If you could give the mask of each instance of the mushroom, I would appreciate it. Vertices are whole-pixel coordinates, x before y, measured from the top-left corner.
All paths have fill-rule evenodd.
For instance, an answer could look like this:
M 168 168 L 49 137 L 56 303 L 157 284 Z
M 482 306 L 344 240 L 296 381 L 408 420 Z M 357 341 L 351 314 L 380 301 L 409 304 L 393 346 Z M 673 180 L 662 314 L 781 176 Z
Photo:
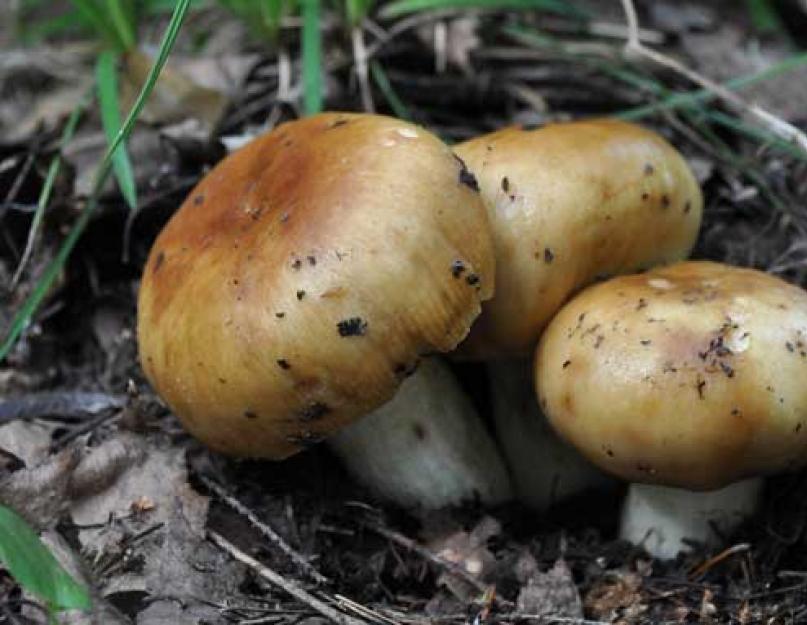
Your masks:
M 328 113 L 281 125 L 225 158 L 199 183 L 156 240 L 145 267 L 139 297 L 138 327 L 140 356 L 146 376 L 192 434 L 216 451 L 239 456 L 281 460 L 324 438 L 386 403 L 424 354 L 450 351 L 465 337 L 483 302 L 493 293 L 494 261 L 490 230 L 474 177 L 443 143 L 422 128 L 384 116 Z
M 604 484 L 603 476 L 556 439 L 540 413 L 531 385 L 520 381 L 530 379 L 531 355 L 543 329 L 562 304 L 578 289 L 607 275 L 629 272 L 686 258 L 695 242 L 702 217 L 702 196 L 698 185 L 684 158 L 658 134 L 635 125 L 609 119 L 553 124 L 534 131 L 512 127 L 464 142 L 454 148 L 475 175 L 490 218 L 496 252 L 496 294 L 483 305 L 483 312 L 459 350 L 465 358 L 525 358 L 508 364 L 499 360 L 489 365 L 497 434 L 501 440 L 521 498 L 540 509 L 561 497 Z
M 614 480 L 584 458 L 574 448 L 558 437 L 541 411 L 534 392 L 531 362 L 519 359 L 496 361 L 487 366 L 496 435 L 511 473 L 515 492 L 521 502 L 536 510 L 543 511 L 558 503 L 580 494 L 609 488 Z
M 496 254 L 496 296 L 484 304 L 482 313 L 461 349 L 468 358 L 531 355 L 543 328 L 572 293 L 603 276 L 631 272 L 686 258 L 694 245 L 701 222 L 702 198 L 698 184 L 683 157 L 659 135 L 636 125 L 615 120 L 603 119 L 550 125 L 534 131 L 511 127 L 456 145 L 455 152 L 475 175 L 490 218 Z
M 641 274 L 615 278 L 584 290 L 560 311 L 544 333 L 536 353 L 535 380 L 542 408 L 559 434 L 601 468 L 633 484 L 624 510 L 621 531 L 624 538 L 641 543 L 656 557 L 672 557 L 683 548 L 683 537 L 712 545 L 717 537 L 710 530 L 714 520 L 727 532 L 754 510 L 760 490 L 760 476 L 799 468 L 807 459 L 807 292 L 780 279 L 758 271 L 709 262 L 684 262 Z
M 477 501 L 493 504 L 503 502 L 512 496 L 510 477 L 499 452 L 470 399 L 463 390 L 447 365 L 435 357 L 423 361 L 417 372 L 404 382 L 393 399 L 367 416 L 334 435 L 328 443 L 356 479 L 367 484 L 378 495 L 407 507 L 440 508 L 469 501 Z M 370 482 L 366 476 L 374 476 Z

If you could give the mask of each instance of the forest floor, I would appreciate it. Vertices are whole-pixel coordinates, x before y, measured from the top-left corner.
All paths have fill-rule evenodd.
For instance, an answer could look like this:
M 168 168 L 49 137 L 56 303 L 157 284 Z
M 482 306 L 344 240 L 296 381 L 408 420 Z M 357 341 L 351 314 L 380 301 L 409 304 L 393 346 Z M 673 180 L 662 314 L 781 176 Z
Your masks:
M 201 176 L 227 152 L 256 134 L 301 114 L 295 23 L 288 25 L 289 84 L 274 49 L 249 38 L 242 23 L 214 8 L 192 12 L 169 62 L 216 96 L 181 109 L 153 107 L 127 143 L 139 197 L 132 212 L 112 181 L 104 188 L 98 208 L 64 268 L 0 369 L 0 501 L 20 511 L 69 570 L 93 589 L 94 614 L 62 614 L 63 622 L 116 624 L 315 623 L 335 617 L 345 623 L 749 623 L 784 624 L 807 622 L 807 475 L 801 473 L 769 479 L 763 508 L 716 551 L 701 548 L 664 563 L 615 538 L 620 498 L 611 493 L 586 495 L 540 515 L 517 504 L 416 514 L 380 502 L 354 484 L 322 445 L 281 463 L 230 460 L 211 453 L 190 438 L 146 383 L 136 357 L 135 308 L 140 272 L 154 237 Z M 538 11 L 444 9 L 384 20 L 371 10 L 364 34 L 374 65 L 370 90 L 377 112 L 407 116 L 451 143 L 508 125 L 619 114 L 659 130 L 686 155 L 705 191 L 705 220 L 694 256 L 767 270 L 807 287 L 807 155 L 750 117 L 747 110 L 706 96 L 676 106 L 669 96 L 699 89 L 681 73 L 625 52 L 625 19 L 619 2 L 581 2 L 587 19 Z M 64 159 L 39 236 L 26 254 L 34 210 L 66 119 L 91 84 L 97 46 L 79 36 L 60 36 L 23 45 L 11 29 L 10 7 L 0 10 L 0 324 L 6 328 L 58 252 L 92 185 L 93 168 L 106 144 L 98 112 L 90 106 L 63 151 Z M 771 2 L 779 21 L 765 27 L 739 2 L 656 0 L 638 3 L 642 41 L 718 83 L 780 67 L 750 81 L 737 93 L 781 119 L 807 129 L 807 64 L 786 62 L 807 47 L 807 9 L 798 2 Z M 362 111 L 349 37 L 334 16 L 323 15 L 325 109 Z M 0 623 L 44 623 L 46 619 L 8 575 L 0 574 Z M 166 21 L 158 16 L 142 25 L 143 42 L 157 43 Z

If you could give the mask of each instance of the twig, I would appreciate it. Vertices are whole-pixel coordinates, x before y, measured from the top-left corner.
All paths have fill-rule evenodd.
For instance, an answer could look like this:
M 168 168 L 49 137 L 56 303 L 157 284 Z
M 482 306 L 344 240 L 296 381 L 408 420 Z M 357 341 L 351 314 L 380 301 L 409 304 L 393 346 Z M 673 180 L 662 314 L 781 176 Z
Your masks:
M 373 523 L 363 522 L 362 524 L 368 529 L 409 550 L 426 560 L 438 566 L 447 570 L 472 586 L 481 593 L 488 592 L 489 586 L 471 574 L 461 566 L 442 557 L 419 544 L 415 541 L 397 532 Z M 512 602 L 507 601 L 496 596 L 495 601 L 498 605 L 512 606 Z
M 385 45 L 406 32 L 424 24 L 435 22 L 441 19 L 453 16 L 460 14 L 461 10 L 453 9 L 448 9 L 444 10 L 439 10 L 420 12 L 395 22 L 390 28 L 385 31 L 379 27 L 380 33 L 375 33 L 377 41 L 367 49 L 367 59 L 369 60 L 376 56 Z
M 20 419 L 26 420 L 51 417 L 60 420 L 79 420 L 112 410 L 117 410 L 125 406 L 125 396 L 100 392 L 67 391 L 49 391 L 32 393 L 19 397 L 11 397 L 0 401 L 0 424 Z
M 76 425 L 61 437 L 54 440 L 50 447 L 50 452 L 53 453 L 64 448 L 68 444 L 79 437 L 92 431 L 116 417 L 119 417 L 121 413 L 119 409 L 113 409 L 100 414 L 92 419 Z
M 362 617 L 369 619 L 373 622 L 380 623 L 385 623 L 388 625 L 403 625 L 398 621 L 384 615 L 347 597 L 336 593 L 334 597 L 341 608 L 355 613 Z
M 448 27 L 445 20 L 439 20 L 434 23 L 433 38 L 435 61 L 435 72 L 438 74 L 445 74 L 448 64 Z
M 288 50 L 285 45 L 279 44 L 277 55 L 278 78 L 277 93 L 277 101 L 281 103 L 287 103 L 292 100 L 291 93 L 291 86 L 292 66 Z
M 4 199 L 4 203 L 9 203 L 15 201 L 23 183 L 31 170 L 35 161 L 36 153 L 32 151 L 27 154 L 27 156 L 9 189 Z
M 268 525 L 260 520 L 252 511 L 239 501 L 227 493 L 225 489 L 215 482 L 202 474 L 198 474 L 198 477 L 206 487 L 212 491 L 216 496 L 238 513 L 245 517 L 261 534 L 276 546 L 305 573 L 316 582 L 322 584 L 326 584 L 331 581 L 319 572 L 306 558 L 296 551 L 273 529 Z
M 536 621 L 541 625 L 551 625 L 555 624 L 574 625 L 605 625 L 611 621 L 590 620 L 584 618 L 533 614 L 515 614 L 507 616 L 509 621 Z M 663 625 L 661 622 L 656 625 Z
M 555 616 L 548 614 L 539 614 L 512 612 L 508 614 L 497 614 L 493 622 L 501 623 L 531 622 L 540 625 L 610 625 L 610 621 L 593 620 L 579 617 Z M 458 613 L 424 616 L 407 614 L 399 617 L 400 621 L 408 625 L 433 625 L 455 621 L 465 624 L 469 622 L 467 613 Z M 675 625 L 681 621 L 659 621 L 653 625 Z
M 807 135 L 791 124 L 758 106 L 747 102 L 731 90 L 685 66 L 674 59 L 644 45 L 641 41 L 639 35 L 639 22 L 633 0 L 621 0 L 628 27 L 628 36 L 625 46 L 626 55 L 633 54 L 647 58 L 656 63 L 674 71 L 684 76 L 691 81 L 710 91 L 729 105 L 740 112 L 748 114 L 773 133 L 784 140 L 795 144 L 807 154 Z
M 706 560 L 692 569 L 688 575 L 689 579 L 697 579 L 701 577 L 716 565 L 733 555 L 750 551 L 751 547 L 750 543 L 740 543 L 732 546 L 726 549 L 714 556 Z
M 214 544 L 240 562 L 246 565 L 272 584 L 280 588 L 299 601 L 307 605 L 312 609 L 339 625 L 366 625 L 365 621 L 360 621 L 336 610 L 307 591 L 294 581 L 287 579 L 256 560 L 236 547 L 216 532 L 208 529 L 207 536 Z
M 364 39 L 363 26 L 359 23 L 351 29 L 351 35 L 355 68 L 355 72 L 357 79 L 361 96 L 362 104 L 364 111 L 370 113 L 375 111 L 369 80 L 368 65 L 368 57 Z
M 52 193 L 62 162 L 62 150 L 74 135 L 81 117 L 91 97 L 92 89 L 90 89 L 83 95 L 81 100 L 70 115 L 63 129 L 56 155 L 52 158 L 37 202 L 37 206 L 30 227 L 24 250 L 10 284 L 10 289 L 15 290 L 33 253 L 39 232 L 44 219 L 44 215 L 51 198 Z

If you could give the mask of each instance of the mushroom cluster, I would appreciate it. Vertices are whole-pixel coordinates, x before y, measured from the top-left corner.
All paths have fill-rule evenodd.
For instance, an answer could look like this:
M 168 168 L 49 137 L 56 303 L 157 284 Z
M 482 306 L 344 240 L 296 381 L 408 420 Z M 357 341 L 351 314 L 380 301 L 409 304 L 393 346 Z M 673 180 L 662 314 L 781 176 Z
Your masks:
M 657 133 L 613 119 L 557 124 L 536 130 L 509 128 L 449 148 L 422 128 L 384 116 L 328 113 L 281 125 L 226 158 L 199 183 L 156 240 L 143 273 L 138 318 L 140 355 L 146 376 L 192 434 L 217 452 L 280 460 L 325 438 L 350 472 L 373 491 L 404 506 L 436 508 L 471 501 L 499 503 L 514 495 L 540 511 L 563 497 L 608 484 L 612 475 L 631 482 L 621 533 L 659 557 L 673 557 L 688 538 L 709 543 L 714 520 L 729 528 L 753 509 L 760 489 L 758 476 L 799 466 L 807 460 L 807 387 L 798 382 L 807 372 L 807 293 L 763 273 L 712 263 L 685 262 L 696 240 L 704 208 L 700 188 L 684 158 Z M 434 355 L 484 362 L 489 373 L 494 437 L 446 363 Z
M 496 252 L 496 296 L 483 304 L 483 312 L 459 351 L 467 358 L 489 360 L 494 423 L 511 470 L 520 500 L 539 510 L 579 492 L 607 485 L 607 477 L 556 437 L 539 408 L 531 383 L 531 355 L 545 326 L 565 301 L 582 287 L 610 275 L 626 273 L 686 258 L 695 243 L 703 212 L 700 188 L 682 156 L 659 135 L 636 125 L 614 120 L 596 120 L 551 125 L 535 130 L 509 128 L 467 141 L 454 148 L 477 178 L 491 224 Z

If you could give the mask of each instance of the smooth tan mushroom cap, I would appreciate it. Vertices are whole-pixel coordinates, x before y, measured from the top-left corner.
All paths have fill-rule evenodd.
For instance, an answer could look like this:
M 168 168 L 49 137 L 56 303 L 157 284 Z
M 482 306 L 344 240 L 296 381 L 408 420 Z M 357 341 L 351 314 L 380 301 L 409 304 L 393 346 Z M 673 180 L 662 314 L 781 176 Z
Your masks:
M 371 115 L 324 114 L 280 126 L 225 159 L 199 183 L 156 241 L 146 265 L 140 291 L 138 328 L 141 361 L 147 376 L 191 433 L 217 451 L 253 457 L 284 458 L 386 402 L 424 353 L 449 351 L 465 336 L 483 301 L 493 293 L 493 251 L 486 214 L 472 176 L 446 146 L 423 129 L 394 119 Z
M 687 262 L 641 274 L 616 278 L 584 290 L 557 314 L 541 339 L 535 362 L 536 387 L 545 412 L 558 432 L 598 466 L 627 480 L 702 490 L 717 489 L 740 479 L 794 469 L 807 463 L 807 292 L 763 272 L 706 262 Z
M 455 150 L 477 177 L 493 229 L 497 263 L 495 297 L 484 305 L 482 314 L 461 349 L 468 358 L 532 353 L 539 335 L 556 311 L 571 294 L 599 277 L 633 271 L 686 258 L 696 240 L 702 217 L 702 197 L 698 184 L 682 156 L 659 135 L 635 125 L 608 119 L 551 125 L 534 131 L 512 127 L 456 145 Z

